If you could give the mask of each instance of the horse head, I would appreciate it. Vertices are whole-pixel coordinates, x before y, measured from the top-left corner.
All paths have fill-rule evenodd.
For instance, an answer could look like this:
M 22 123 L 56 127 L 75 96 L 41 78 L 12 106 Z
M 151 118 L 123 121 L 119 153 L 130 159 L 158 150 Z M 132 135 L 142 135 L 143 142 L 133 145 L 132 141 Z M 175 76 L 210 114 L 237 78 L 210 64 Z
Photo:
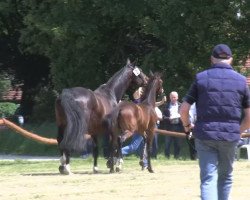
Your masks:
M 158 83 L 156 90 L 156 95 L 159 96 L 157 95 L 162 95 L 162 94 L 164 91 L 163 86 L 162 73 L 158 72 L 155 72 L 154 76 L 155 76 L 157 80 L 157 85 Z
M 152 88 L 154 88 L 154 95 L 157 96 L 161 95 L 164 91 L 163 87 L 162 74 L 159 72 L 152 73 L 152 71 L 150 71 L 148 79 L 147 85 L 144 89 L 143 96 L 142 95 L 142 100 L 146 99 L 147 97 L 148 99 L 148 96 Z
M 143 73 L 142 69 L 137 66 L 135 62 L 130 62 L 129 58 L 127 61 L 126 67 L 132 69 L 132 88 L 136 88 L 144 86 L 147 84 L 148 79 L 147 75 Z

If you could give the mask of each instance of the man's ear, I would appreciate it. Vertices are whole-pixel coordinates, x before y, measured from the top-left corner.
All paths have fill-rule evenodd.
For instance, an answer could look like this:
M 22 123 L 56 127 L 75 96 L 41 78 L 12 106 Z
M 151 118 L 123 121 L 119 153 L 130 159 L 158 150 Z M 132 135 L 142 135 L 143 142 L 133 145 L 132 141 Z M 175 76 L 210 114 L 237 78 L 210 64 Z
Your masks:
M 229 61 L 230 66 L 233 62 L 233 60 L 232 56 L 229 60 Z

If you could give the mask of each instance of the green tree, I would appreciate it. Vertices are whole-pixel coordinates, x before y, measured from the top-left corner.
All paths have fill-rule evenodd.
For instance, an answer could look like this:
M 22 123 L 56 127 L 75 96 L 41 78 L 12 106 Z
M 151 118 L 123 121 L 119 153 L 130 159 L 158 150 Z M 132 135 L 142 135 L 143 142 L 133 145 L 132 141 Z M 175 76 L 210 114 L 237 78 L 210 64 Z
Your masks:
M 1 72 L 0 77 L 0 96 L 2 96 L 4 92 L 8 90 L 11 86 L 11 81 L 9 77 L 8 79 L 8 76 L 4 73 L 6 72 Z
M 49 80 L 48 75 L 49 77 L 49 59 L 43 56 L 39 55 L 35 55 L 31 52 L 27 53 L 20 50 L 19 41 L 21 31 L 24 27 L 23 19 L 27 12 L 28 7 L 25 6 L 24 1 L 20 0 L 6 0 L 0 2 L 0 67 L 0 71 L 8 76 L 13 76 L 10 84 L 23 83 L 23 97 L 21 105 L 21 109 L 23 114 L 27 115 L 31 114 L 34 102 L 34 98 L 39 91 L 42 86 L 48 84 Z
M 23 31 L 21 42 L 26 45 L 26 50 L 43 54 L 51 59 L 51 72 L 55 86 L 59 89 L 79 85 L 94 88 L 112 75 L 129 55 L 133 55 L 146 69 L 151 68 L 164 70 L 169 88 L 184 90 L 193 77 L 194 73 L 201 70 L 209 65 L 208 59 L 212 47 L 218 43 L 228 43 L 237 53 L 236 60 L 242 59 L 249 51 L 248 46 L 249 38 L 247 32 L 249 28 L 243 25 L 249 24 L 248 2 L 236 1 L 200 1 L 196 0 L 192 2 L 185 0 L 168 1 L 164 0 L 156 1 L 151 0 L 125 1 L 112 0 L 108 1 L 99 0 L 65 1 L 53 0 L 55 1 L 29 1 L 25 4 L 31 7 L 25 19 L 26 27 Z M 241 17 L 236 16 L 240 11 Z
M 21 65 L 19 75 L 26 81 L 25 85 L 34 91 L 38 91 L 47 84 L 59 92 L 66 87 L 81 86 L 94 89 L 107 80 L 124 65 L 127 57 L 136 59 L 145 72 L 160 70 L 165 73 L 165 89 L 167 93 L 175 89 L 181 94 L 185 93 L 191 82 L 195 73 L 209 66 L 209 56 L 214 45 L 218 43 L 227 43 L 233 50 L 236 66 L 249 54 L 250 1 L 213 1 L 207 0 L 201 1 L 195 0 L 191 1 L 185 0 L 139 0 L 135 1 L 129 0 L 125 1 L 111 0 L 107 1 L 103 0 L 38 0 L 14 1 L 10 0 L 0 4 L 0 8 L 4 11 L 0 16 L 8 22 L 10 12 L 14 16 L 11 24 L 15 31 L 6 31 L 7 23 L 1 20 L 3 26 L 0 28 L 1 38 L 6 34 L 10 40 L 13 32 L 17 34 L 13 47 L 18 50 L 23 49 L 19 53 L 26 56 L 22 63 L 30 63 Z M 37 94 L 30 89 L 28 96 L 33 101 Z M 39 82 L 33 81 L 37 75 Z M 21 46 L 17 45 L 19 40 Z M 30 73 L 23 73 L 29 71 Z

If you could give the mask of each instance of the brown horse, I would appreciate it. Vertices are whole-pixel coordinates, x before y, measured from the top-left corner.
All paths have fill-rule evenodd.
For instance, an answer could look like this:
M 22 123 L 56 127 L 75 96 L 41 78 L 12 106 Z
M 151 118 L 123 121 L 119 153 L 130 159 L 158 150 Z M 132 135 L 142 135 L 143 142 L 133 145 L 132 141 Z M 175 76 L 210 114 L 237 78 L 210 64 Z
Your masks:
M 82 153 L 86 148 L 88 139 L 92 138 L 93 142 L 93 150 L 94 164 L 93 168 L 94 172 L 97 172 L 98 144 L 98 135 L 105 133 L 102 126 L 102 121 L 105 115 L 111 112 L 112 109 L 117 106 L 118 103 L 121 99 L 127 89 L 131 86 L 139 87 L 146 84 L 147 76 L 136 66 L 128 61 L 126 66 L 112 76 L 107 83 L 100 86 L 94 91 L 81 87 L 79 87 L 64 89 L 56 101 L 55 109 L 56 113 L 56 118 L 58 129 L 58 135 L 57 139 L 61 155 L 59 170 L 61 174 L 71 174 L 69 165 L 71 152 Z
M 150 154 L 152 147 L 152 141 L 154 136 L 156 123 L 158 119 L 155 110 L 156 95 L 162 93 L 162 83 L 161 74 L 156 73 L 149 78 L 149 79 L 142 98 L 142 103 L 136 104 L 132 102 L 123 101 L 108 115 L 105 118 L 105 123 L 106 131 L 111 134 L 112 142 L 112 146 L 111 157 L 107 163 L 107 166 L 110 167 L 110 172 L 114 173 L 114 167 L 115 159 L 117 156 L 118 160 L 122 157 L 121 152 L 121 143 L 129 137 L 136 132 L 141 134 L 144 138 L 144 151 L 143 156 L 147 158 L 148 162 L 148 171 L 153 172 L 150 159 Z M 120 170 L 119 168 L 116 168 L 116 172 Z M 141 156 L 141 160 L 143 159 Z

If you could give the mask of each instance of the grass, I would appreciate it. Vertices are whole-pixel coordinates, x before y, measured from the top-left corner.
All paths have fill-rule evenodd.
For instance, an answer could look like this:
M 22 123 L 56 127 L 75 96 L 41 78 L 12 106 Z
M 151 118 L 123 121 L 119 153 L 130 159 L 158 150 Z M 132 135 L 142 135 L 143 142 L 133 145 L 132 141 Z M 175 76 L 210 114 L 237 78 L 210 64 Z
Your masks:
M 49 145 L 41 144 L 35 141 L 26 138 L 10 129 L 1 129 L 0 132 L 0 153 L 13 154 L 18 154 L 39 155 L 58 155 L 58 149 L 56 145 Z M 45 122 L 47 123 L 37 124 L 25 124 L 24 129 L 39 135 L 50 138 L 56 138 L 57 129 L 56 128 L 55 123 L 51 123 Z
M 9 175 L 13 174 L 34 173 L 42 172 L 45 173 L 58 173 L 59 160 L 43 161 L 38 161 L 18 160 L 12 161 L 0 161 L 0 175 L 8 174 Z M 79 157 L 73 157 L 70 162 L 72 171 L 79 172 L 87 172 L 92 173 L 93 159 L 92 157 L 88 157 L 87 159 L 83 159 Z M 157 159 L 152 159 L 153 168 L 157 168 L 157 166 L 164 165 L 188 165 L 196 163 L 196 161 L 180 160 L 176 160 L 172 159 L 166 160 L 162 155 Z M 124 158 L 124 164 L 127 170 L 136 170 L 140 171 L 139 158 L 133 155 L 128 157 Z M 102 172 L 106 171 L 107 172 L 109 171 L 106 166 L 106 159 L 100 157 L 98 160 L 98 165 Z
M 13 161 L 0 161 L 0 175 L 9 174 L 7 175 L 14 174 L 20 174 L 29 172 L 32 173 L 40 172 L 49 173 L 56 173 L 58 172 L 59 160 L 43 161 L 37 161 L 19 160 L 15 160 Z M 78 172 L 83 171 L 87 171 L 92 172 L 93 160 L 92 156 L 87 158 L 88 159 L 83 159 L 79 157 L 73 157 L 70 162 L 72 171 Z M 163 165 L 163 166 L 170 165 L 174 165 L 178 164 L 185 165 L 189 165 L 194 163 L 197 161 L 183 160 L 176 160 L 172 158 L 167 160 L 164 156 L 159 156 L 159 158 L 157 159 L 152 159 L 152 164 L 154 169 L 154 166 Z M 124 158 L 124 164 L 129 171 L 129 169 L 133 170 L 137 168 L 138 171 L 140 171 L 139 160 L 139 158 L 133 155 Z M 101 157 L 98 160 L 98 164 L 99 168 L 103 171 L 107 171 L 108 173 L 108 170 L 106 166 L 106 162 L 107 160 Z

